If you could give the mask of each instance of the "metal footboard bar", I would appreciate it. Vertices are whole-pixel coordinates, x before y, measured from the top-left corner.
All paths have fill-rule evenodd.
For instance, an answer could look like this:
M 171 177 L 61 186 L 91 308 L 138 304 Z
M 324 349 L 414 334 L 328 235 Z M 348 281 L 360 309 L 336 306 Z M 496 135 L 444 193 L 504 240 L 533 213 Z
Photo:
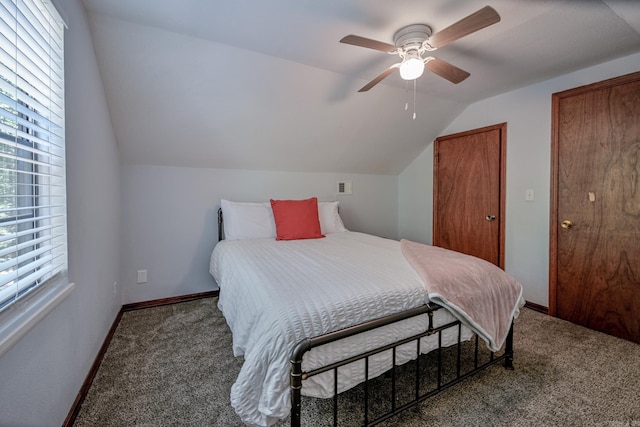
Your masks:
M 312 338 L 306 338 L 298 343 L 291 353 L 290 387 L 291 391 L 291 427 L 300 427 L 302 412 L 301 392 L 303 380 L 322 373 L 334 370 L 333 425 L 338 426 L 338 368 L 353 362 L 364 359 L 365 371 L 363 425 L 368 426 L 376 425 L 410 408 L 484 369 L 503 360 L 506 369 L 513 369 L 513 323 L 507 337 L 503 354 L 497 355 L 491 351 L 489 361 L 483 363 L 479 362 L 479 338 L 475 334 L 473 370 L 461 374 L 461 323 L 457 320 L 438 327 L 433 327 L 433 313 L 443 307 L 430 303 L 425 305 L 348 328 Z M 302 369 L 302 361 L 305 354 L 313 348 L 423 314 L 428 314 L 428 326 L 423 332 L 329 365 L 305 373 Z M 371 420 L 369 419 L 368 394 L 369 357 L 388 350 L 392 350 L 391 385 L 391 410 Z M 399 406 L 396 402 L 396 347 L 416 340 L 416 366 L 415 391 L 413 399 Z M 420 394 L 420 341 L 422 337 L 438 334 L 437 363 L 437 387 L 425 393 Z M 455 327 L 458 329 L 457 347 L 456 374 L 453 379 L 443 382 L 442 341 L 442 331 Z

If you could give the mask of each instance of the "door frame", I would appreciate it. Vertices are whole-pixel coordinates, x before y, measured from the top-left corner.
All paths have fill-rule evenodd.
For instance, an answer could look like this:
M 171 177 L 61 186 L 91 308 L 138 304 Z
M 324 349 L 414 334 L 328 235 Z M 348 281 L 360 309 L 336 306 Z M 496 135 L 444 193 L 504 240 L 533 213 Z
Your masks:
M 439 226 L 437 218 L 438 200 L 438 168 L 439 142 L 448 140 L 496 130 L 500 133 L 500 155 L 499 187 L 498 191 L 499 195 L 499 224 L 498 228 L 499 262 L 498 266 L 504 270 L 505 266 L 505 235 L 506 213 L 505 201 L 506 193 L 506 160 L 507 122 L 497 124 L 443 136 L 436 138 L 433 145 L 433 179 L 432 244 L 437 247 L 438 241 L 438 235 L 437 231 Z
M 612 88 L 616 86 L 634 82 L 640 80 L 640 72 L 636 72 L 559 92 L 552 93 L 552 121 L 551 128 L 552 132 L 551 149 L 551 180 L 550 196 L 549 257 L 549 315 L 557 317 L 557 286 L 558 264 L 558 242 L 560 218 L 558 217 L 559 191 L 559 115 L 560 103 L 563 99 L 599 90 Z

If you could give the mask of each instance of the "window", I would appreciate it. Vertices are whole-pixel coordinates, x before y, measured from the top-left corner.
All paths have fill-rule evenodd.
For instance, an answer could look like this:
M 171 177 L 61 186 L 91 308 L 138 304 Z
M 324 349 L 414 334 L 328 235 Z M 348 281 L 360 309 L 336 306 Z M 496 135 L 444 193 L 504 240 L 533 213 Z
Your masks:
M 48 0 L 0 0 L 0 311 L 5 310 L 67 270 L 65 160 L 63 20 Z

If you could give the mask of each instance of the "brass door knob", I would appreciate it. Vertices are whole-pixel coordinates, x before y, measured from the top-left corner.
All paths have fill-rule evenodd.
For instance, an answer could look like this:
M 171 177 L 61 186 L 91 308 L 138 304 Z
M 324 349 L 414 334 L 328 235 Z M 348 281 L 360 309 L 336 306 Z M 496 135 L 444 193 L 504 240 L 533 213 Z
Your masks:
M 564 229 L 568 229 L 572 228 L 573 224 L 572 221 L 568 220 L 566 220 L 561 223 L 561 227 Z

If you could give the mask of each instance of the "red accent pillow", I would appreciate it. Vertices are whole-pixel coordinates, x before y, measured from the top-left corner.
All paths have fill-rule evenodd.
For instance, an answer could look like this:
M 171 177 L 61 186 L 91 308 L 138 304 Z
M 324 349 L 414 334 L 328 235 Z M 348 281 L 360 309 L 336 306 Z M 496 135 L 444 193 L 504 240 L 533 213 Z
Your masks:
M 270 200 L 274 217 L 276 229 L 276 240 L 287 240 L 306 239 L 321 238 L 325 237 L 321 232 L 319 219 L 317 197 L 303 200 Z

